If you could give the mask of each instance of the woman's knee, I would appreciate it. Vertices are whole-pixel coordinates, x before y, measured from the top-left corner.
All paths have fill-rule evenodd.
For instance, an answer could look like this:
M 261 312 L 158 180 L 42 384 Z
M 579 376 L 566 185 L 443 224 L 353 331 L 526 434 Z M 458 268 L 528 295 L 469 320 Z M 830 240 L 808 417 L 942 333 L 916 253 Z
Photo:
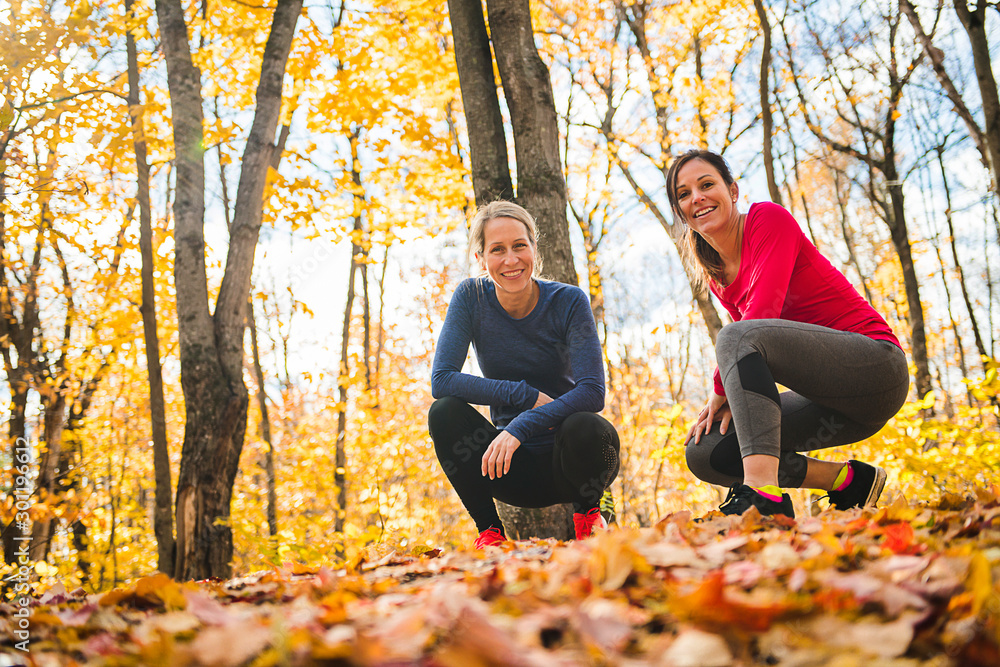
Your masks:
M 753 344 L 754 338 L 754 331 L 759 328 L 761 320 L 744 320 L 730 323 L 722 328 L 716 336 L 716 355 L 720 368 L 726 365 L 734 364 L 741 358 L 750 352 L 757 350 Z
M 438 459 L 443 462 L 450 461 L 458 465 L 467 465 L 477 461 L 498 432 L 477 410 L 463 400 L 453 397 L 444 397 L 434 402 L 428 412 L 428 426 Z
M 583 485 L 604 490 L 618 474 L 620 465 L 620 444 L 617 432 L 611 423 L 596 413 L 580 412 L 565 419 L 557 434 L 553 455 L 557 466 L 567 480 L 576 487 Z
M 574 444 L 583 441 L 592 441 L 606 443 L 619 452 L 620 446 L 617 431 L 610 422 L 598 414 L 590 412 L 579 412 L 571 415 L 564 420 L 559 429 L 562 437 L 558 439 Z
M 703 435 L 697 444 L 690 438 L 685 447 L 686 461 L 689 469 L 697 478 L 708 483 L 726 486 L 731 486 L 742 482 L 742 459 L 737 438 L 734 431 L 721 436 L 717 432 Z
M 457 415 L 463 408 L 469 405 L 457 397 L 447 396 L 434 401 L 428 411 L 428 426 L 431 433 L 432 437 L 444 427 L 455 420 Z

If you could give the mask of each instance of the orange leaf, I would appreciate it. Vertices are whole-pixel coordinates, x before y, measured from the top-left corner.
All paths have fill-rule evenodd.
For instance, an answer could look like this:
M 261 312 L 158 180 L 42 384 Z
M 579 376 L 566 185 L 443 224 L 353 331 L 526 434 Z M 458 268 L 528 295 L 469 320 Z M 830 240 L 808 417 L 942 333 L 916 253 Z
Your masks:
M 897 554 L 912 554 L 920 552 L 924 550 L 924 545 L 914 543 L 915 534 L 912 525 L 907 522 L 897 522 L 885 526 L 881 531 L 885 538 L 883 543 L 883 547 Z
M 670 607 L 678 616 L 685 617 L 697 623 L 717 628 L 736 627 L 753 632 L 762 632 L 768 630 L 775 619 L 788 610 L 789 606 L 784 604 L 756 605 L 741 603 L 728 599 L 725 594 L 724 574 L 720 571 L 714 571 L 692 592 L 685 595 L 673 597 Z

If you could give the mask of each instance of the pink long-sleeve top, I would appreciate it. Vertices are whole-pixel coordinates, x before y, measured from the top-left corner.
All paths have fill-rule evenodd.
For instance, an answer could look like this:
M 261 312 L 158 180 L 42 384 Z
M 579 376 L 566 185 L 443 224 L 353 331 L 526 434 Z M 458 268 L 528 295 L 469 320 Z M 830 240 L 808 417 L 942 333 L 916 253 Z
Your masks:
M 899 346 L 899 342 L 884 318 L 866 301 L 840 272 L 816 248 L 804 234 L 792 215 L 781 206 L 770 202 L 752 203 L 745 219 L 739 270 L 732 283 L 724 287 L 709 285 L 711 289 L 735 321 L 754 319 L 781 319 L 814 324 L 838 330 L 859 333 L 877 340 L 886 340 Z M 719 395 L 725 395 L 718 367 L 714 376 L 714 390 Z

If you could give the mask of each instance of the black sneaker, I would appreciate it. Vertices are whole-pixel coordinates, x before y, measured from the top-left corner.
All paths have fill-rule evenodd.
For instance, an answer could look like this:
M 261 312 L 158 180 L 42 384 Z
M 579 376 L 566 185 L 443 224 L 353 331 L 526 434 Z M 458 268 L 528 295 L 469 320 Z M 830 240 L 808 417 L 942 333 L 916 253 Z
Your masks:
M 853 478 L 848 486 L 840 491 L 832 490 L 828 492 L 829 499 L 834 507 L 839 510 L 846 510 L 855 508 L 874 507 L 884 487 L 886 479 L 886 473 L 884 469 L 851 459 L 848 464 L 853 472 Z
M 757 508 L 761 515 L 768 516 L 779 514 L 794 518 L 794 512 L 790 496 L 786 493 L 782 494 L 781 501 L 777 502 L 766 497 L 748 485 L 742 484 L 731 488 L 729 493 L 719 509 L 725 515 L 742 515 L 752 506 Z

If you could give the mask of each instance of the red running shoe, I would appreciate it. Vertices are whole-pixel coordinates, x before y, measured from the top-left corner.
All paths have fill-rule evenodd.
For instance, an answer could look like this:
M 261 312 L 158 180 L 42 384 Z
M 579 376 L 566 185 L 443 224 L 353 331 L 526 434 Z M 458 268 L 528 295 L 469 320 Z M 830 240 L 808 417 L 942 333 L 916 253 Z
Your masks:
M 573 517 L 574 521 L 576 537 L 577 540 L 585 539 L 591 536 L 595 530 L 607 528 L 607 523 L 600 512 L 600 508 L 594 508 L 585 513 L 574 513 Z
M 493 526 L 480 533 L 474 543 L 475 549 L 482 550 L 489 546 L 497 546 L 508 540 L 501 531 Z

